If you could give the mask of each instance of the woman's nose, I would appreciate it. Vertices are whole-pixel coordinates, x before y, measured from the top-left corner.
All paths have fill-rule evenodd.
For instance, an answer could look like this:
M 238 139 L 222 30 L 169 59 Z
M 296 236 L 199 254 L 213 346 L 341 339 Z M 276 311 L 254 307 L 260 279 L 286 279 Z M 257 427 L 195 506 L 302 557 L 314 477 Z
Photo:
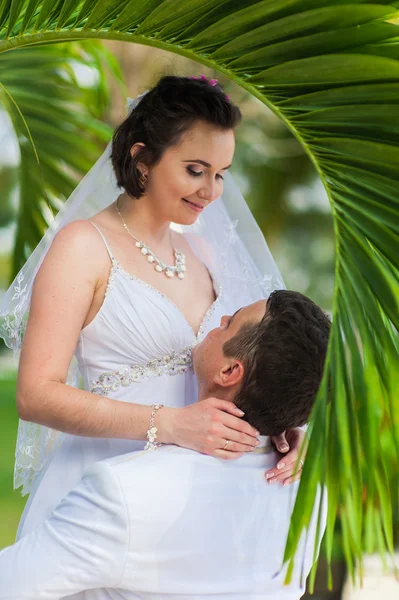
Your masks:
M 221 196 L 223 189 L 218 182 L 214 181 L 204 186 L 199 190 L 198 195 L 209 202 L 211 202 L 217 199 Z

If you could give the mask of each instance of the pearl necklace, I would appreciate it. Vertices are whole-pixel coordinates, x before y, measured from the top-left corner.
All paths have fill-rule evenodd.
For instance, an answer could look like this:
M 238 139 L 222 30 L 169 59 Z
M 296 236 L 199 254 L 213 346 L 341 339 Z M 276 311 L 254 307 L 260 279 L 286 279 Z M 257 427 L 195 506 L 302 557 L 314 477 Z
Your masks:
M 134 236 L 129 229 L 119 209 L 118 205 L 119 197 L 116 202 L 116 209 L 120 217 L 124 227 L 129 235 L 136 241 L 135 246 L 140 250 L 142 255 L 146 257 L 149 263 L 155 263 L 154 270 L 160 273 L 164 272 L 167 277 L 173 278 L 176 273 L 179 279 L 184 279 L 186 269 L 185 260 L 186 262 L 185 255 L 182 251 L 173 248 L 175 260 L 174 266 L 165 265 L 165 263 L 156 257 L 149 247 L 145 243 Z

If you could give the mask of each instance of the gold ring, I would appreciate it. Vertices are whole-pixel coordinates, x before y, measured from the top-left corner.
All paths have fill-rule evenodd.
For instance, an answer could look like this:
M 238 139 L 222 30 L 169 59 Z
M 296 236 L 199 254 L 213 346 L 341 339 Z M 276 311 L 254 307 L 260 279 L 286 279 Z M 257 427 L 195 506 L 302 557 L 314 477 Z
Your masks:
M 224 445 L 223 450 L 226 450 L 229 443 L 229 440 L 226 440 L 225 447 Z

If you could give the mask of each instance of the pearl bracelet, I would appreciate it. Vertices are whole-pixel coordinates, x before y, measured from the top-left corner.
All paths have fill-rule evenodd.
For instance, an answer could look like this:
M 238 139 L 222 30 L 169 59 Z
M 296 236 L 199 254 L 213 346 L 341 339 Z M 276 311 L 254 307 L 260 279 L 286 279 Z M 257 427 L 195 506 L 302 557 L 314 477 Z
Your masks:
M 155 426 L 155 418 L 157 411 L 164 407 L 164 405 L 156 403 L 152 405 L 152 411 L 150 421 L 149 428 L 147 432 L 147 437 L 148 441 L 145 446 L 143 450 L 153 450 L 163 445 L 161 442 L 157 442 L 157 432 L 159 430 Z

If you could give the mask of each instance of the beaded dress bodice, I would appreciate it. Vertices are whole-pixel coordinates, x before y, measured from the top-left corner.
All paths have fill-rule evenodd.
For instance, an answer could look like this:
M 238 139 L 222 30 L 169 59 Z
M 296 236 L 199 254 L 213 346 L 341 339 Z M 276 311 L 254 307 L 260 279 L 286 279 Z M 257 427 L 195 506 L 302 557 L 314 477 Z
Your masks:
M 174 303 L 153 286 L 126 272 L 116 261 L 103 235 L 111 260 L 111 267 L 103 304 L 94 318 L 81 332 L 75 353 L 85 384 L 85 388 L 96 394 L 107 395 L 117 392 L 148 377 L 179 374 L 191 367 L 191 348 L 200 341 L 208 331 L 219 324 L 220 316 L 219 308 L 222 292 L 219 286 L 215 291 L 217 297 L 204 316 L 197 335 Z

